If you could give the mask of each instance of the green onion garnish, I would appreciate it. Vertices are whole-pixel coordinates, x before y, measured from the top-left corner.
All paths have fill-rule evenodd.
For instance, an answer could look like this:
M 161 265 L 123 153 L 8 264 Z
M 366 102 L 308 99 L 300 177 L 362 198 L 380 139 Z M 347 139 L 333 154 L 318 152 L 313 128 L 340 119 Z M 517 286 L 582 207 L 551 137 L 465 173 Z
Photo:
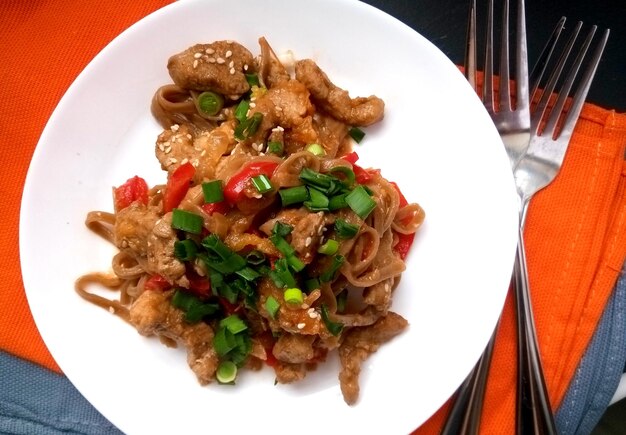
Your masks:
M 333 257 L 333 261 L 330 267 L 322 273 L 319 277 L 320 282 L 331 282 L 335 280 L 338 272 L 344 262 L 346 258 L 341 255 L 337 255 Z
M 214 92 L 206 91 L 199 94 L 197 98 L 196 103 L 197 108 L 201 115 L 206 116 L 213 116 L 217 115 L 222 108 L 224 104 L 224 100 L 222 96 Z
M 276 221 L 272 229 L 272 235 L 277 235 L 283 237 L 285 237 L 289 235 L 293 231 L 293 227 L 280 221 Z
M 213 180 L 215 181 L 206 182 L 202 184 L 203 195 L 204 197 L 205 203 L 215 203 L 220 202 L 224 200 L 222 185 L 222 180 Z
M 236 139 L 240 140 L 244 140 L 253 135 L 257 130 L 263 119 L 263 114 L 260 112 L 255 112 L 251 117 L 239 122 L 234 131 L 234 135 Z
M 312 291 L 321 287 L 320 280 L 317 278 L 311 278 L 304 281 L 304 287 L 307 293 Z
M 228 329 L 232 334 L 236 334 L 245 330 L 248 328 L 244 321 L 237 315 L 233 314 L 226 317 L 219 322 L 219 326 Z
M 310 199 L 303 203 L 309 210 L 314 212 L 319 211 L 329 211 L 329 199 L 324 193 L 317 189 L 313 187 L 309 187 L 309 193 Z
M 250 101 L 248 100 L 242 100 L 237 106 L 235 110 L 235 117 L 239 122 L 243 122 L 247 119 L 247 115 L 249 110 L 250 105 Z
M 350 188 L 354 185 L 356 178 L 356 176 L 353 170 L 345 166 L 337 166 L 330 169 L 328 172 L 333 173 L 337 172 L 343 174 L 345 178 L 345 183 L 348 188 Z
M 267 145 L 267 152 L 270 153 L 274 154 L 278 156 L 282 156 L 284 152 L 284 147 L 282 143 L 277 141 L 269 141 Z
M 190 261 L 194 259 L 198 250 L 197 246 L 195 242 L 189 239 L 187 239 L 180 241 L 176 241 L 174 244 L 174 254 L 177 259 L 183 261 Z
M 219 328 L 215 335 L 213 339 L 213 346 L 215 350 L 220 357 L 224 357 L 232 350 L 236 347 L 235 339 L 233 334 L 225 328 Z
M 339 244 L 336 240 L 330 239 L 329 238 L 324 244 L 319 247 L 317 252 L 322 254 L 325 255 L 334 255 L 337 251 L 338 250 Z
M 354 139 L 356 143 L 360 143 L 364 137 L 365 136 L 365 132 L 359 128 L 357 127 L 351 127 L 348 132 L 350 136 Z
M 317 156 L 324 156 L 325 152 L 324 148 L 320 145 L 316 143 L 314 143 L 309 145 L 304 149 L 309 152 Z
M 224 274 L 228 274 L 233 273 L 245 267 L 247 263 L 245 259 L 233 251 L 221 241 L 217 235 L 211 234 L 202 240 L 202 246 L 206 248 L 209 255 L 201 256 L 200 257 L 205 263 L 210 268 Z
M 343 328 L 343 324 L 336 322 L 330 321 L 329 314 L 327 306 L 323 303 L 320 308 L 321 308 L 321 316 L 323 321 L 325 325 L 328 330 L 332 335 L 337 336 L 342 332 Z
M 238 275 L 242 278 L 247 281 L 253 281 L 262 275 L 259 274 L 259 273 L 250 267 L 244 267 L 244 268 L 235 272 Z
M 254 266 L 257 266 L 262 264 L 265 260 L 265 254 L 259 250 L 251 250 L 246 256 L 246 261 L 250 264 Z
M 193 213 L 184 210 L 178 209 L 173 209 L 172 224 L 171 224 L 173 228 L 194 234 L 201 234 L 204 222 L 202 217 Z
M 272 319 L 276 319 L 276 316 L 279 310 L 280 306 L 279 302 L 273 297 L 272 296 L 268 296 L 265 303 L 265 307 L 268 312 L 272 318 Z
M 344 289 L 336 296 L 337 306 L 336 312 L 340 313 L 344 312 L 346 305 L 347 301 L 348 291 L 347 289 Z
M 347 195 L 348 194 L 345 193 L 341 194 L 335 195 L 329 198 L 329 202 L 328 207 L 330 211 L 333 211 L 348 207 L 348 205 L 345 199 Z
M 185 312 L 184 320 L 190 323 L 198 323 L 203 317 L 215 314 L 219 309 L 219 305 L 215 303 L 204 303 L 197 297 L 191 294 L 185 292 L 177 289 L 174 294 L 171 301 L 172 305 L 180 309 Z
M 219 364 L 216 373 L 216 378 L 219 383 L 226 384 L 233 383 L 236 378 L 237 374 L 237 368 L 236 364 L 231 361 L 224 361 Z
M 263 194 L 272 191 L 273 187 L 268 177 L 264 174 L 260 174 L 260 175 L 252 177 L 252 183 L 259 193 Z
M 298 288 L 289 288 L 284 291 L 284 298 L 285 302 L 296 305 L 302 304 L 304 300 L 302 291 Z
M 366 219 L 372 210 L 376 207 L 376 203 L 370 196 L 363 186 L 359 185 L 352 191 L 347 195 L 345 199 L 349 207 L 362 219 Z
M 270 277 L 278 288 L 287 288 L 296 286 L 296 282 L 294 277 L 289 269 L 287 259 L 283 258 L 279 258 L 274 264 L 274 269 L 269 272 Z
M 354 237 L 358 232 L 359 226 L 350 223 L 343 219 L 339 218 L 335 221 L 334 227 L 337 234 L 340 238 L 348 239 Z
M 309 192 L 306 186 L 297 186 L 289 188 L 279 190 L 279 194 L 281 198 L 281 202 L 283 207 L 298 203 L 301 203 L 309 199 Z
M 246 80 L 250 86 L 259 86 L 260 84 L 259 79 L 257 74 L 251 73 L 253 74 L 245 74 Z

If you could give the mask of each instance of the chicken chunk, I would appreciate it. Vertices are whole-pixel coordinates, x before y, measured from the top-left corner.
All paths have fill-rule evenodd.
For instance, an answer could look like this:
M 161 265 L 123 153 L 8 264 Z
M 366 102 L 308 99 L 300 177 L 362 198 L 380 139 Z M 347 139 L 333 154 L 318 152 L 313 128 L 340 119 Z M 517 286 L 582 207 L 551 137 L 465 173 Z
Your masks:
M 172 213 L 170 212 L 154 223 L 151 233 L 147 236 L 147 251 L 148 269 L 150 272 L 157 273 L 165 278 L 171 283 L 175 282 L 185 274 L 185 265 L 174 256 L 174 245 L 177 240 L 176 231 L 171 227 L 172 219 Z
M 118 248 L 123 249 L 129 249 L 139 256 L 145 256 L 148 250 L 148 246 L 147 239 L 159 217 L 158 212 L 158 208 L 145 206 L 136 202 L 117 212 L 114 227 L 115 243 Z
M 200 384 L 205 385 L 213 380 L 219 361 L 216 353 L 212 346 L 214 334 L 210 326 L 202 322 L 191 324 L 185 322 L 183 312 L 171 305 L 172 292 L 144 291 L 130 308 L 130 321 L 140 334 L 146 336 L 154 335 L 173 340 L 186 348 L 188 364 L 197 377 Z
M 328 77 L 315 62 L 309 59 L 297 61 L 295 68 L 296 79 L 305 85 L 311 94 L 314 103 L 335 118 L 351 126 L 368 126 L 382 119 L 384 115 L 384 101 L 375 96 L 350 98 L 349 93 L 333 84 Z
M 278 221 L 292 226 L 293 230 L 290 236 L 290 243 L 305 263 L 309 263 L 313 260 L 319 246 L 323 232 L 323 228 L 326 224 L 326 219 L 323 212 L 311 213 L 302 207 L 301 209 L 286 209 L 279 212 L 277 216 L 263 224 L 260 229 L 267 234 L 270 235 L 275 223 Z
M 250 51 L 235 41 L 216 41 L 209 44 L 197 44 L 169 58 L 167 66 L 171 77 L 176 85 L 185 89 L 200 91 L 213 91 L 227 96 L 234 97 L 240 96 L 247 92 L 250 88 L 245 76 L 246 71 L 254 66 L 254 58 Z
M 344 340 L 339 349 L 339 354 L 341 365 L 341 370 L 339 376 L 341 390 L 346 403 L 351 405 L 355 403 L 358 398 L 360 390 L 358 380 L 362 364 L 368 356 L 377 351 L 381 345 L 387 342 L 400 333 L 408 326 L 408 322 L 401 316 L 393 312 L 389 312 L 387 316 L 380 318 L 377 322 L 370 326 L 352 329 L 346 333 Z
M 304 363 L 311 360 L 315 354 L 313 347 L 315 336 L 284 333 L 280 337 L 275 344 L 272 351 L 273 354 L 279 361 L 291 363 Z

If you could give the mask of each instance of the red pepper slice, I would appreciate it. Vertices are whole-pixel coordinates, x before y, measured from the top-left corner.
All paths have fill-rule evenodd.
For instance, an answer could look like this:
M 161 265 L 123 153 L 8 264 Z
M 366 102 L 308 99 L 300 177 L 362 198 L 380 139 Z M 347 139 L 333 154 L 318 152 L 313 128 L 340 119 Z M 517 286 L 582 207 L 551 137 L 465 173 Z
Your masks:
M 144 179 L 138 176 L 134 176 L 126 181 L 125 183 L 114 190 L 114 195 L 115 209 L 118 211 L 127 207 L 134 202 L 137 201 L 145 205 L 148 203 L 148 186 Z
M 415 233 L 410 234 L 406 234 L 396 233 L 398 237 L 398 241 L 393 249 L 400 257 L 403 261 L 406 257 L 411 247 L 415 237 Z M 398 193 L 399 197 L 399 207 L 403 207 L 409 204 L 407 200 L 395 182 L 390 182 L 395 189 Z
M 356 181 L 360 184 L 364 184 L 371 180 L 374 176 L 380 173 L 380 170 L 376 169 L 365 169 L 355 163 L 360 158 L 356 152 L 352 152 L 340 158 L 351 163 L 353 167 L 353 171 L 355 174 Z
M 153 275 L 145 282 L 144 287 L 146 290 L 159 291 L 164 291 L 170 289 L 172 286 L 164 277 L 158 274 Z
M 221 201 L 214 203 L 206 203 L 201 205 L 201 207 L 208 215 L 212 215 L 214 213 L 226 214 L 230 209 L 229 204 L 225 201 Z
M 223 191 L 225 199 L 231 204 L 237 203 L 244 195 L 244 190 L 250 182 L 251 178 L 260 175 L 264 175 L 270 177 L 279 164 L 271 161 L 262 161 L 260 162 L 252 162 L 248 164 L 230 178 Z
M 197 296 L 203 298 L 211 296 L 211 287 L 210 282 L 208 277 L 201 276 L 188 264 L 186 268 L 185 276 L 189 282 L 189 291 Z
M 195 167 L 189 162 L 178 167 L 170 176 L 164 191 L 163 198 L 163 212 L 168 213 L 178 206 L 188 191 L 192 180 L 195 174 Z

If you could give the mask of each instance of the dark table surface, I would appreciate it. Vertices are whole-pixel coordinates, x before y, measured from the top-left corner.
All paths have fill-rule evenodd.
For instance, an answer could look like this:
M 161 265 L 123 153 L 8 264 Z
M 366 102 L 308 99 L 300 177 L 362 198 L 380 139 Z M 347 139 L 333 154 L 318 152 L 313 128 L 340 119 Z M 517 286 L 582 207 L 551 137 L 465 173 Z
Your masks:
M 567 17 L 567 25 L 572 28 L 579 20 L 584 23 L 582 31 L 585 33 L 595 23 L 601 31 L 608 27 L 611 31 L 603 57 L 586 101 L 622 112 L 626 112 L 626 0 L 526 0 L 526 15 L 529 65 L 534 63 L 558 20 L 563 16 Z M 454 62 L 459 65 L 463 63 L 465 46 L 465 31 L 470 0 L 362 0 L 395 17 L 410 26 L 433 43 Z M 477 7 L 479 13 L 485 13 L 486 3 L 479 0 Z M 516 0 L 511 0 L 512 11 Z

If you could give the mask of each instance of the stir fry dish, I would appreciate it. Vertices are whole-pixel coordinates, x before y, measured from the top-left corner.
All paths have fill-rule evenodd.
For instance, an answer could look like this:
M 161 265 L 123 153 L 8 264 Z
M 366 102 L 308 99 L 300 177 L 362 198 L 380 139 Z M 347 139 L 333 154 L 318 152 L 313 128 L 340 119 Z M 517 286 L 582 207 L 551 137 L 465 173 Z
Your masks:
M 365 137 L 363 128 L 383 119 L 385 102 L 375 96 L 352 98 L 347 91 L 335 85 L 313 60 L 278 57 L 263 37 L 257 57 L 235 40 L 194 45 L 168 59 L 167 66 L 172 82 L 156 89 L 150 109 L 163 130 L 156 140 L 155 155 L 166 174 L 163 184 L 151 186 L 138 175 L 113 188 L 113 212 L 90 211 L 85 225 L 119 248 L 112 260 L 112 271 L 88 273 L 75 282 L 78 295 L 124 319 L 142 335 L 158 337 L 166 346 L 185 346 L 189 365 L 200 383 L 235 384 L 238 371 L 272 367 L 278 384 L 300 381 L 332 352 L 337 351 L 341 365 L 339 381 L 345 402 L 352 405 L 358 400 L 361 365 L 368 356 L 408 327 L 406 319 L 391 310 L 393 296 L 405 267 L 405 258 L 425 215 L 418 203 L 408 203 L 396 184 L 382 177 L 380 170 L 360 167 L 353 147 Z M 119 296 L 111 300 L 89 289 L 95 283 L 115 291 Z

